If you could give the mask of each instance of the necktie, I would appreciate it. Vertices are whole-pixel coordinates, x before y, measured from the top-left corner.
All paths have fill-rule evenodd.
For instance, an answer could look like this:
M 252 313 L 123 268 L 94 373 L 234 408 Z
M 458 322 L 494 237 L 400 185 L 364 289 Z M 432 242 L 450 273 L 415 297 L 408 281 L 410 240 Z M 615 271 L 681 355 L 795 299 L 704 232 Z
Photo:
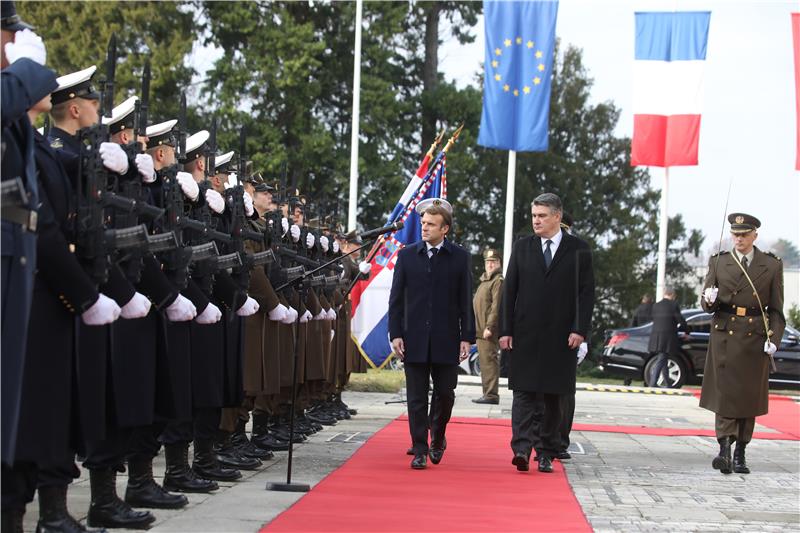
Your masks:
M 546 242 L 546 247 L 544 253 L 544 257 L 546 269 L 549 269 L 550 265 L 552 261 L 552 253 L 550 247 L 552 243 L 552 241 L 548 239 Z
M 746 256 L 744 256 L 741 261 L 742 266 L 746 271 L 748 267 L 748 260 Z
M 432 263 L 435 259 L 439 250 L 439 249 L 435 247 L 430 249 L 430 254 L 429 259 L 430 259 Z

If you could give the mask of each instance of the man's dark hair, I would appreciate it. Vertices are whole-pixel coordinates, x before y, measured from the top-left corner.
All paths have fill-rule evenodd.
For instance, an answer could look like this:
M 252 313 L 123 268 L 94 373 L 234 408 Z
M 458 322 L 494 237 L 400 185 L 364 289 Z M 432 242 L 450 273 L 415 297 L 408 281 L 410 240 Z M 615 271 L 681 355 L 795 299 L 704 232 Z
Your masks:
M 542 193 L 533 200 L 531 207 L 536 206 L 545 206 L 549 208 L 553 213 L 560 213 L 563 211 L 561 199 L 556 194 L 552 193 Z
M 442 206 L 433 205 L 424 210 L 423 214 L 436 215 L 441 215 L 443 218 L 443 224 L 449 226 L 447 227 L 452 228 L 452 216 L 451 212 Z

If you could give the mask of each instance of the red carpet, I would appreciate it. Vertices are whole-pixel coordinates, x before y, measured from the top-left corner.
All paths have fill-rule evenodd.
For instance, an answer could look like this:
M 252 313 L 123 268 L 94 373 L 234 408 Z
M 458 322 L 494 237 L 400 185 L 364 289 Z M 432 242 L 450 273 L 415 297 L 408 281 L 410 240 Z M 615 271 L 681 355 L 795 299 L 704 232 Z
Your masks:
M 527 473 L 518 473 L 510 463 L 512 455 L 509 446 L 511 431 L 508 425 L 457 423 L 448 426 L 449 446 L 440 465 L 429 464 L 427 470 L 415 471 L 409 468 L 411 457 L 404 454 L 409 442 L 408 421 L 397 419 L 377 433 L 343 465 L 314 487 L 312 491 L 263 528 L 261 532 L 474 532 L 592 531 L 573 493 L 560 462 L 554 463 L 554 474 L 541 474 L 534 469 Z M 458 419 L 463 422 L 477 419 Z

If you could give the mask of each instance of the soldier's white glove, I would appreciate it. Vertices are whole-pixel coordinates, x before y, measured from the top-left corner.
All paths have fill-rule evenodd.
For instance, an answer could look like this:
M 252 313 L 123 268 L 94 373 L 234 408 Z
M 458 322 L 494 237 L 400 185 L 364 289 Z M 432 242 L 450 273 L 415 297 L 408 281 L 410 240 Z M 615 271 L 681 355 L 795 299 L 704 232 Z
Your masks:
M 287 324 L 290 325 L 296 322 L 298 316 L 298 312 L 291 306 L 287 308 L 288 312 L 287 315 L 285 319 L 281 321 L 283 324 Z
M 191 201 L 196 201 L 199 195 L 199 187 L 190 173 L 181 171 L 176 174 L 176 180 L 180 186 L 184 195 Z
M 769 355 L 773 355 L 777 350 L 777 346 L 773 343 L 769 341 L 766 341 L 764 345 L 764 352 Z
M 586 356 L 588 352 L 588 346 L 586 342 L 584 342 L 580 344 L 580 345 L 577 352 L 577 364 L 579 365 L 582 363 Z
M 289 315 L 289 309 L 285 306 L 279 303 L 275 308 L 268 312 L 268 316 L 270 320 L 278 322 L 284 322 Z
M 332 341 L 334 339 L 335 335 L 335 330 L 331 329 L 330 334 L 330 341 Z
M 43 40 L 36 33 L 29 29 L 25 29 L 15 33 L 14 42 L 9 42 L 5 44 L 5 52 L 9 65 L 22 58 L 27 58 L 32 60 L 39 64 L 44 66 L 46 62 L 46 49 Z
M 292 240 L 296 243 L 299 241 L 301 232 L 300 228 L 296 225 L 293 224 L 290 229 L 290 232 Z
M 324 235 L 320 237 L 320 244 L 323 251 L 327 253 L 329 249 L 329 239 L 325 236 Z
M 363 261 L 359 263 L 359 271 L 363 274 L 369 274 L 371 270 L 371 264 L 367 262 Z
M 331 308 L 327 313 L 328 317 L 327 315 L 328 320 L 336 320 L 337 316 L 337 315 L 333 308 Z
M 227 190 L 232 188 L 238 185 L 238 184 L 235 173 L 229 173 L 226 180 L 223 184 L 224 189 Z
M 152 305 L 150 300 L 140 293 L 136 292 L 132 298 L 123 307 L 122 305 L 120 316 L 124 319 L 134 319 L 146 317 Z
M 309 249 L 313 248 L 315 242 L 315 238 L 313 234 L 312 233 L 308 233 L 306 239 L 306 245 Z
M 252 298 L 248 296 L 246 302 L 235 312 L 239 316 L 246 317 L 254 314 L 258 311 L 259 307 L 258 303 Z
M 114 300 L 101 293 L 96 302 L 88 309 L 81 314 L 81 318 L 86 325 L 93 326 L 99 326 L 109 324 L 115 321 L 120 315 L 121 309 Z
M 312 317 L 312 320 L 318 321 L 319 320 L 323 320 L 327 319 L 327 312 L 323 309 L 316 315 Z
M 199 324 L 207 325 L 208 324 L 213 324 L 221 320 L 222 314 L 221 310 L 213 303 L 209 303 L 203 311 L 194 320 Z
M 172 322 L 183 322 L 193 320 L 197 315 L 197 310 L 193 303 L 187 298 L 179 294 L 175 301 L 171 305 L 167 307 L 166 312 L 168 319 Z
M 254 214 L 253 199 L 249 193 L 245 191 L 243 194 L 243 201 L 245 210 L 245 214 L 249 217 Z
M 313 318 L 311 314 L 307 309 L 301 317 L 300 315 L 300 323 L 306 323 Z
M 225 208 L 225 202 L 221 194 L 212 189 L 207 189 L 205 195 L 206 201 L 211 209 L 215 212 L 219 214 L 223 213 Z
M 338 241 L 334 240 L 333 243 L 332 248 L 334 253 L 338 253 L 340 248 L 339 245 Z
M 703 295 L 704 298 L 709 305 L 713 304 L 717 297 L 719 291 L 719 287 L 709 287 L 704 290 Z
M 144 183 L 151 183 L 155 182 L 156 178 L 153 159 L 149 154 L 137 154 L 135 158 L 135 163 Z
M 282 235 L 286 235 L 286 234 L 289 230 L 289 225 L 288 221 L 286 217 L 282 217 L 281 219 L 281 223 Z
M 119 144 L 111 142 L 103 142 L 100 146 L 99 151 L 103 165 L 109 170 L 118 174 L 124 174 L 128 171 L 129 165 L 127 156 Z

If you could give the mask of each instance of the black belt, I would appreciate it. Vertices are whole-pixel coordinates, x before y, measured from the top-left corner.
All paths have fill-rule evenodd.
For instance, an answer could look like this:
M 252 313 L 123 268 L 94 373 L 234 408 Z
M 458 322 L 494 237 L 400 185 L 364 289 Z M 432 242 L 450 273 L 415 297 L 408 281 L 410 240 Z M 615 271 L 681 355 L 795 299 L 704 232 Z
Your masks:
M 719 311 L 721 312 L 730 314 L 738 316 L 762 316 L 762 312 L 759 308 L 741 307 L 730 304 L 720 304 Z
M 7 207 L 3 207 L 0 216 L 3 221 L 21 225 L 25 229 L 31 232 L 35 232 L 37 228 L 38 215 L 37 211 L 31 210 L 16 206 L 9 206 Z

